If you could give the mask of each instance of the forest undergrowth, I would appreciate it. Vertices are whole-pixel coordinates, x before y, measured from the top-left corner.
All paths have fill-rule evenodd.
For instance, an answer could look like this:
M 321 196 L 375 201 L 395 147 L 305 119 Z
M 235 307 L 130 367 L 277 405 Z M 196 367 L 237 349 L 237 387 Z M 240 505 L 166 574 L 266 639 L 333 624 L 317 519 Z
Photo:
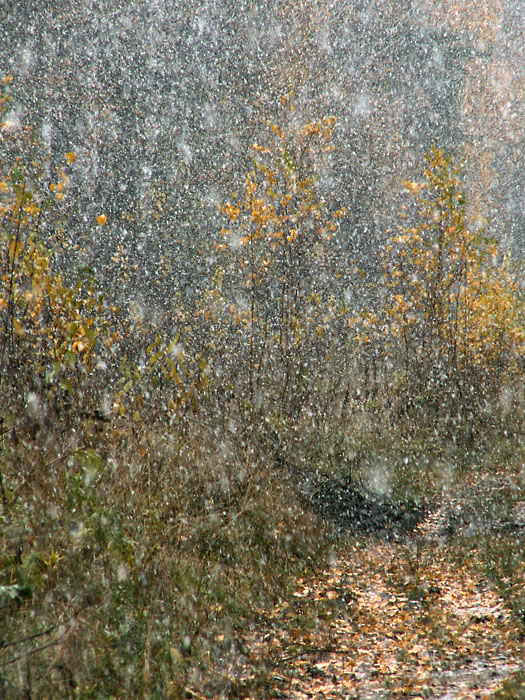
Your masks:
M 371 281 L 344 253 L 344 206 L 331 207 L 317 194 L 315 174 L 332 148 L 333 119 L 326 118 L 297 127 L 294 120 L 270 127 L 268 145 L 253 144 L 253 168 L 221 209 L 225 224 L 213 244 L 215 262 L 204 290 L 188 303 L 176 294 L 159 322 L 148 319 L 134 303 L 125 308 L 93 270 L 75 264 L 81 246 L 69 238 L 63 205 L 75 152 L 68 152 L 50 180 L 33 155 L 39 149 L 29 128 L 13 134 L 3 127 L 0 181 L 1 262 L 0 299 L 0 698 L 65 698 L 300 697 L 336 677 L 341 693 L 354 684 L 382 681 L 387 697 L 438 697 L 434 665 L 444 679 L 458 659 L 476 665 L 502 660 L 498 682 L 520 683 L 518 660 L 525 629 L 524 571 L 522 522 L 525 452 L 523 379 L 525 339 L 523 290 L 511 262 L 484 230 L 470 230 L 458 168 L 440 149 L 430 152 L 421 182 L 405 182 L 408 203 L 398 228 L 385 234 L 384 266 Z M 409 686 L 408 678 L 417 659 L 428 673 Z M 93 225 L 101 235 L 109 221 L 101 212 Z M 356 291 L 366 289 L 367 304 L 355 306 Z M 398 637 L 399 645 L 387 653 L 388 637 Z M 479 671 L 488 691 L 498 689 Z M 382 639 L 374 658 L 367 650 Z M 474 607 L 465 613 L 468 595 Z

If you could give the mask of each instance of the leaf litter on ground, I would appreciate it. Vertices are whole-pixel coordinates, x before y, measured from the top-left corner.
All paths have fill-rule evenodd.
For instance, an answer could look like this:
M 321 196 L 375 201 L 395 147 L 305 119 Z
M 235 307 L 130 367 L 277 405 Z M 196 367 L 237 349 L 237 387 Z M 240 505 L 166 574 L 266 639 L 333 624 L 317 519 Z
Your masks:
M 433 513 L 417 527 L 411 538 L 393 541 L 354 535 L 341 540 L 329 568 L 315 577 L 299 580 L 294 594 L 270 610 L 261 610 L 257 628 L 243 642 L 248 655 L 245 666 L 232 684 L 243 698 L 282 697 L 298 700 L 309 698 L 377 700 L 381 698 L 433 698 L 441 700 L 462 700 L 487 697 L 501 688 L 507 678 L 520 678 L 524 669 L 525 647 L 522 623 L 480 569 L 473 542 L 471 556 L 465 543 L 458 558 L 457 541 L 441 537 L 429 537 L 429 531 L 436 531 Z M 522 560 L 513 578 L 525 582 L 525 564 Z M 472 502 L 472 494 L 467 489 L 465 502 Z
M 524 657 L 523 633 L 519 622 L 492 587 L 466 562 L 459 564 L 447 555 L 446 545 L 426 542 L 389 543 L 354 538 L 341 547 L 331 567 L 314 580 L 301 580 L 291 599 L 280 602 L 271 612 L 261 610 L 260 627 L 245 643 L 249 651 L 244 676 L 235 683 L 243 698 L 284 697 L 296 700 L 311 698 L 357 698 L 364 700 L 383 698 L 435 698 L 450 700 L 486 697 L 499 688 L 504 680 L 519 670 Z M 261 683 L 261 669 L 264 669 L 264 692 Z

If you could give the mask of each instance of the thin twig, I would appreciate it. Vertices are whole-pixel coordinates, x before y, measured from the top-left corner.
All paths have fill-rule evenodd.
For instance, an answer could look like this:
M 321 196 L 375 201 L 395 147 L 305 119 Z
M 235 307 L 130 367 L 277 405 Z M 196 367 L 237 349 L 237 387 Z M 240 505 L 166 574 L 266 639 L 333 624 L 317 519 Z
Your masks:
M 15 663 L 21 659 L 26 658 L 30 656 L 40 652 L 50 647 L 59 645 L 63 643 L 63 640 L 55 640 L 46 644 L 12 658 L 4 662 L 0 663 L 0 668 L 2 668 L 14 663 Z
M 6 352 L 8 341 L 12 340 L 13 332 L 14 304 L 14 279 L 18 245 L 20 238 L 23 203 L 25 192 L 25 180 L 22 184 L 20 201 L 14 239 L 12 237 L 13 252 L 12 259 L 9 265 L 9 258 L 11 245 L 8 246 L 8 272 L 9 282 L 7 294 L 8 306 L 6 320 L 4 326 L 4 336 L 0 356 L 0 392 L 3 385 L 3 381 L 6 373 L 4 372 L 5 366 Z
M 59 626 L 56 624 L 41 632 L 37 633 L 24 637 L 18 639 L 7 643 L 3 642 L 0 643 L 0 651 L 9 647 L 17 645 L 51 633 L 55 629 Z
M 0 493 L 6 516 L 8 519 L 10 518 L 9 507 L 10 506 L 5 487 L 4 482 L 3 473 L 0 464 Z
M 352 653 L 351 650 L 345 649 L 341 649 L 333 647 L 312 647 L 307 649 L 277 660 L 273 662 L 276 665 L 280 665 L 294 659 L 304 656 L 312 654 L 320 654 L 324 653 L 335 654 L 343 654 L 348 655 Z
M 18 487 L 14 493 L 10 505 L 11 507 L 15 504 L 19 497 L 20 493 L 23 488 L 28 482 L 31 476 L 36 472 L 39 467 L 38 463 L 29 473 Z M 58 463 L 72 456 L 85 449 L 86 449 L 84 445 L 71 452 L 56 458 L 50 462 L 45 464 L 42 468 L 46 469 L 53 466 Z

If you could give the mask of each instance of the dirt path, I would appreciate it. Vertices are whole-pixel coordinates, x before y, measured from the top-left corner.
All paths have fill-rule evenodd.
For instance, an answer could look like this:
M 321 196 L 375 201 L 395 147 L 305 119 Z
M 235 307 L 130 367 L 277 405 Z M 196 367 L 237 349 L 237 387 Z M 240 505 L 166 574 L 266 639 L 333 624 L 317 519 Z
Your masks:
M 245 698 L 280 697 L 301 700 L 308 698 L 378 700 L 382 698 L 431 698 L 443 700 L 482 698 L 497 689 L 505 678 L 518 669 L 525 658 L 525 651 L 518 623 L 486 582 L 473 576 L 469 567 L 460 567 L 442 555 L 438 546 L 424 546 L 419 552 L 415 546 L 396 543 L 367 542 L 350 544 L 316 583 L 302 581 L 291 599 L 281 603 L 270 613 L 261 610 L 261 628 L 246 643 L 249 660 L 240 684 Z

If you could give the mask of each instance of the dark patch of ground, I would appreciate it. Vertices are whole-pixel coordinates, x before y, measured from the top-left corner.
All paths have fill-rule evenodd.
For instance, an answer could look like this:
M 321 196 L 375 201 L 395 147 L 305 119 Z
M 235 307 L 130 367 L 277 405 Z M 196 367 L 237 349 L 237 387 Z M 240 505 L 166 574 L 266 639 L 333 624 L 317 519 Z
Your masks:
M 476 535 L 491 532 L 518 536 L 525 533 L 525 512 L 522 501 L 506 516 L 494 517 L 489 508 L 483 508 L 483 503 L 490 504 L 501 485 L 498 481 L 479 484 L 475 490 L 468 490 L 460 497 L 450 497 L 444 502 L 419 504 L 413 501 L 398 502 L 388 497 L 375 494 L 358 485 L 348 476 L 327 475 L 304 470 L 293 470 L 296 490 L 304 504 L 342 531 L 373 535 L 389 540 L 399 540 L 416 533 L 419 537 L 452 537 L 458 535 Z
M 386 497 L 359 490 L 347 479 L 327 479 L 319 483 L 312 496 L 312 506 L 325 518 L 339 527 L 353 531 L 369 534 L 379 535 L 388 539 L 398 539 L 410 534 L 427 515 L 429 511 L 428 507 L 418 505 L 413 502 L 398 503 Z
M 432 510 L 430 506 L 417 504 L 412 501 L 400 503 L 386 497 L 369 492 L 355 484 L 349 476 L 333 476 L 302 472 L 297 485 L 302 500 L 323 518 L 342 530 L 379 536 L 386 539 L 400 539 L 410 535 Z

